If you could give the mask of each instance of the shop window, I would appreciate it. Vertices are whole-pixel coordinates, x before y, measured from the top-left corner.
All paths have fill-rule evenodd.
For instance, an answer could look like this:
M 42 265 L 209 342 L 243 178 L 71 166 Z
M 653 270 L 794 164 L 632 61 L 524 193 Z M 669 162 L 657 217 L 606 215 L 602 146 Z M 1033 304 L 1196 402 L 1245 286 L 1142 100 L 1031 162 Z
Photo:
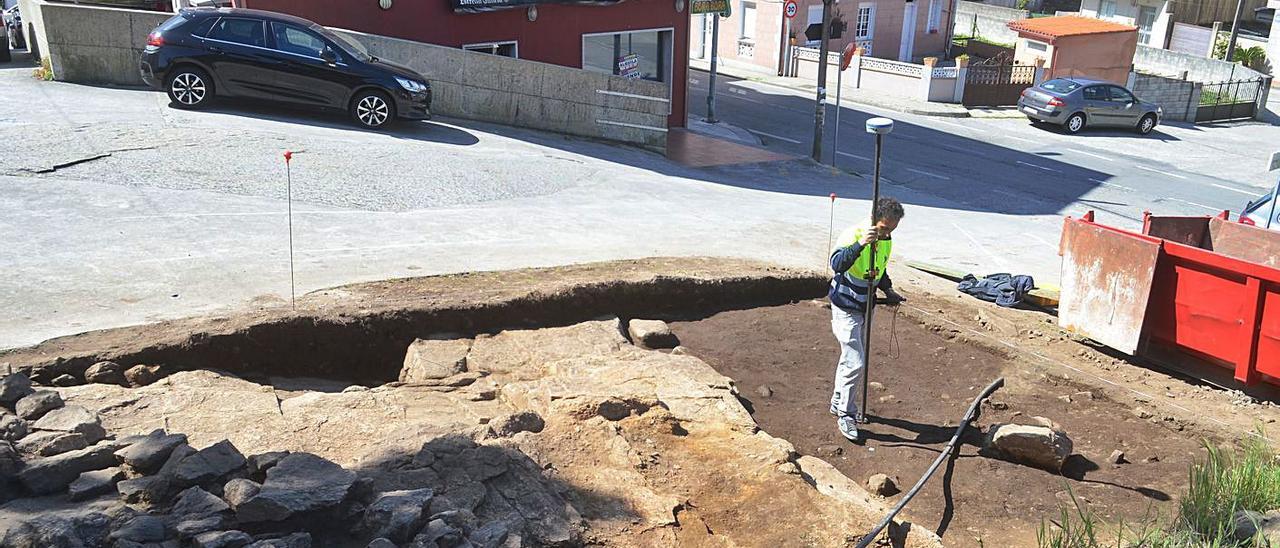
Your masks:
M 518 58 L 518 46 L 516 41 L 509 41 L 507 42 L 500 42 L 476 44 L 472 44 L 461 46 L 465 50 L 504 56 L 514 58 Z
M 583 69 L 633 78 L 637 78 L 661 82 L 670 82 L 672 43 L 673 32 L 669 30 L 651 30 L 620 33 L 583 35 Z

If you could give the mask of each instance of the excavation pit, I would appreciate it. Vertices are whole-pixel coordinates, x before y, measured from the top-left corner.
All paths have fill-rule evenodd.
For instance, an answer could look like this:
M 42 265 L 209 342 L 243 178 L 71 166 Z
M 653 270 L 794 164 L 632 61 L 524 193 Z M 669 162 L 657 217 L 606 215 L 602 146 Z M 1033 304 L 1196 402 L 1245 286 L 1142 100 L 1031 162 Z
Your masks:
M 1160 411 L 1144 416 L 1117 394 L 1032 367 L 985 341 L 929 319 L 933 309 L 950 318 L 973 318 L 983 305 L 932 296 L 938 288 L 903 276 L 912 306 L 882 313 L 874 345 L 872 421 L 862 446 L 840 439 L 826 410 L 836 353 L 828 310 L 815 300 L 826 290 L 824 276 L 723 259 L 653 259 L 549 269 L 379 282 L 319 292 L 300 299 L 298 311 L 266 311 L 88 333 L 2 354 L 0 361 L 44 379 L 64 374 L 83 379 L 84 369 L 101 360 L 162 366 L 166 377 L 142 388 L 93 384 L 59 388 L 68 404 L 93 409 L 116 437 L 162 429 L 186 434 L 196 449 L 227 439 L 246 455 L 282 450 L 313 453 L 356 473 L 369 493 L 429 488 L 443 500 L 472 509 L 480 526 L 500 522 L 524 545 L 672 546 L 727 542 L 743 546 L 838 546 L 857 540 L 896 500 L 875 498 L 858 485 L 875 473 L 885 473 L 905 491 L 940 450 L 975 391 L 1000 374 L 1011 381 L 984 410 L 979 427 L 1042 415 L 1062 424 L 1077 444 L 1065 477 L 975 455 L 980 432 L 968 435 L 960 457 L 935 478 L 902 517 L 916 526 L 893 526 L 898 546 L 937 546 L 936 528 L 947 546 L 1030 546 L 1041 519 L 1053 517 L 1069 486 L 1104 516 L 1140 517 L 1150 504 L 1167 510 L 1206 431 Z M 465 340 L 466 372 L 399 383 L 406 351 L 414 340 L 444 336 Z M 645 350 L 628 340 L 625 322 L 631 318 L 667 319 L 683 347 L 675 350 Z M 325 526 L 301 524 L 329 546 L 365 546 L 371 532 L 348 524 L 349 515 Z M 16 517 L 52 513 L 68 504 L 56 495 L 35 506 L 25 498 L 0 508 L 0 529 Z M 1104 461 L 1117 448 L 1134 464 L 1112 465 Z M 996 314 L 978 323 L 998 326 L 1007 321 Z M 249 533 L 264 534 L 263 527 L 243 525 Z M 114 504 L 110 495 L 92 504 Z

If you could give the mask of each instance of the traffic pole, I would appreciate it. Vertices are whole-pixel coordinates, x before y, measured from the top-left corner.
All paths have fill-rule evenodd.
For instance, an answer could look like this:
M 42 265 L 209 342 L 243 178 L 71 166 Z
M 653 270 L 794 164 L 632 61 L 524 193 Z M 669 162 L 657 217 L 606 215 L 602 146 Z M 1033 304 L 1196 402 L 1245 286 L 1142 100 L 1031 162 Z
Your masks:
M 836 106 L 832 153 L 831 163 L 833 167 L 837 167 L 838 146 L 840 131 L 841 101 L 843 67 L 837 71 L 837 89 L 835 106 Z
M 823 146 L 822 142 L 825 122 L 825 103 L 827 95 L 826 84 L 828 61 L 830 28 L 832 15 L 831 11 L 833 0 L 823 0 L 821 39 L 816 90 L 814 134 L 811 155 L 815 163 L 822 163 Z
M 869 286 L 864 314 L 863 331 L 862 336 L 864 369 L 862 377 L 862 404 L 859 408 L 859 422 L 865 422 L 867 416 L 869 379 L 871 360 L 870 346 L 871 341 L 873 312 L 876 300 L 877 282 L 880 273 L 875 270 L 878 241 L 872 244 L 869 255 L 870 268 L 868 270 L 867 281 Z M 893 130 L 893 121 L 886 118 L 871 118 L 866 123 L 866 131 L 876 135 L 871 212 L 871 226 L 874 231 L 877 222 L 875 210 L 880 194 L 880 178 L 883 136 Z
M 710 70 L 709 83 L 709 87 L 707 99 L 707 117 L 704 122 L 711 123 L 718 123 L 715 113 L 715 89 L 717 77 L 718 63 L 718 41 L 720 14 L 716 13 L 713 18 Z
M 296 310 L 296 291 L 294 259 L 292 219 L 291 194 L 291 165 L 292 151 L 287 151 L 283 154 L 286 164 L 287 186 L 287 205 L 288 211 L 287 215 L 288 223 L 289 253 L 290 284 L 291 286 L 291 307 Z

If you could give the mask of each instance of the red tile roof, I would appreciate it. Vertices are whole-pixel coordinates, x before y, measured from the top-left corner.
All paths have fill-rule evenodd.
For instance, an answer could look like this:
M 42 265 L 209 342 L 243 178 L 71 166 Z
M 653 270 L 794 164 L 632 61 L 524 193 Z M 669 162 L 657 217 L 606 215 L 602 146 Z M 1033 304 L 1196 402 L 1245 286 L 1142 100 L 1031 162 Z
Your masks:
M 1012 21 L 1007 24 L 1009 28 L 1015 31 L 1052 39 L 1068 36 L 1126 32 L 1137 32 L 1137 27 L 1097 19 L 1074 16 L 1055 16 L 1051 17 L 1034 18 Z

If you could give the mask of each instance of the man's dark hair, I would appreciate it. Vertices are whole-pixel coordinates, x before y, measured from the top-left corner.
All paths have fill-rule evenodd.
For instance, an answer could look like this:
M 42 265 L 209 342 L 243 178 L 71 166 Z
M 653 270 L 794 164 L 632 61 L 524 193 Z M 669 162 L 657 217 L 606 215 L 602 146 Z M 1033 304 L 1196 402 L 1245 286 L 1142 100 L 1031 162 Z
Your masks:
M 876 220 L 901 220 L 905 214 L 903 207 L 899 201 L 890 197 L 880 197 L 876 203 L 874 209 L 874 216 Z

